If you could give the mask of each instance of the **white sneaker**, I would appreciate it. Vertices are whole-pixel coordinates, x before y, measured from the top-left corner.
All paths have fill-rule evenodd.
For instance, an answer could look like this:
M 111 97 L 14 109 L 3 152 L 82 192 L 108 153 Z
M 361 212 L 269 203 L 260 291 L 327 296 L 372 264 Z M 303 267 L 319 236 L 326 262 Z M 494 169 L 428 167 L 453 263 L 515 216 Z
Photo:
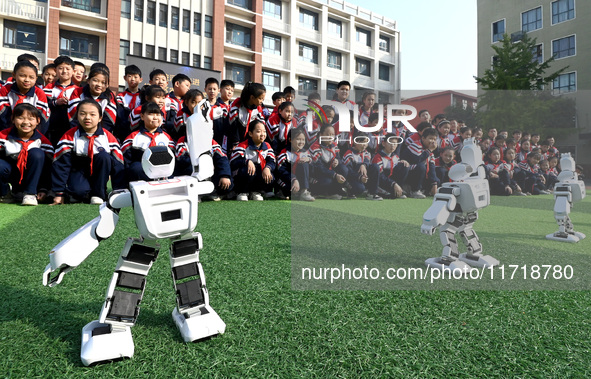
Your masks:
M 90 199 L 90 204 L 93 205 L 101 205 L 104 201 L 103 199 L 97 196 L 92 196 Z
M 236 200 L 239 201 L 248 201 L 248 194 L 246 193 L 241 193 L 237 195 Z
M 301 194 L 299 198 L 302 201 L 315 201 L 315 199 L 308 190 L 304 190 Z
M 366 198 L 367 200 L 371 200 L 380 201 L 384 199 L 380 196 L 376 194 L 367 194 Z
M 211 200 L 212 201 L 220 201 L 221 199 L 221 197 L 215 191 L 208 195 L 207 194 L 207 199 Z
M 264 199 L 262 195 L 258 192 L 251 192 L 250 195 L 250 199 L 252 200 L 259 201 L 263 201 Z
M 36 195 L 35 195 L 28 194 L 23 196 L 22 203 L 20 204 L 27 206 L 36 206 L 38 205 L 38 201 L 37 200 Z
M 335 194 L 328 196 L 327 199 L 336 200 L 341 200 L 342 198 L 342 196 L 338 194 Z
M 425 199 L 426 197 L 421 190 L 419 190 L 411 192 L 411 197 L 417 199 Z

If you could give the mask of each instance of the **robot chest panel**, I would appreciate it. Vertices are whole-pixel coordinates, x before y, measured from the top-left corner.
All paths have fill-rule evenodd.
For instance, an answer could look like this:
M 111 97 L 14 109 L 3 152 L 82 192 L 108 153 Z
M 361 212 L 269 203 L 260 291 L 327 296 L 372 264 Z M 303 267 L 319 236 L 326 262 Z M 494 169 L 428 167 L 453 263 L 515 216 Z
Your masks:
M 197 219 L 198 196 L 190 182 L 195 178 L 183 177 L 164 181 L 150 182 L 135 182 L 130 184 L 134 199 L 134 209 L 137 226 L 142 236 L 153 239 L 169 238 L 192 230 L 196 227 Z

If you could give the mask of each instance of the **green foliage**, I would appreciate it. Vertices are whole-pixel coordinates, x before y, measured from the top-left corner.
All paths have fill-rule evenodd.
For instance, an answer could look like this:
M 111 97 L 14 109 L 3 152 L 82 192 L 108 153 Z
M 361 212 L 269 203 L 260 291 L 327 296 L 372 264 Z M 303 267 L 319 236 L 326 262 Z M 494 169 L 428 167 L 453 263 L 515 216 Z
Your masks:
M 464 109 L 461 105 L 457 104 L 455 105 L 450 105 L 444 109 L 444 113 L 449 120 L 454 119 L 459 120 L 463 120 L 467 126 L 473 127 L 477 125 L 476 113 L 471 106 Z

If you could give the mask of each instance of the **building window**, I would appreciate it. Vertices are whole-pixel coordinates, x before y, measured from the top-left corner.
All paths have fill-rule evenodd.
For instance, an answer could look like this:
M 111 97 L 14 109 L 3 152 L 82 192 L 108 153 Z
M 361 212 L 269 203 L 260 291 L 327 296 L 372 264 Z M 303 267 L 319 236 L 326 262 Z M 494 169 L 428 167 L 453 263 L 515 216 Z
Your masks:
M 539 7 L 522 13 L 522 31 L 527 32 L 535 30 L 542 28 L 542 9 L 543 8 Z
M 532 50 L 533 57 L 533 61 L 536 61 L 541 64 L 542 62 L 543 64 L 543 51 L 542 44 L 537 44 L 539 45 L 534 46 Z
M 60 30 L 60 55 L 67 55 L 73 58 L 80 58 L 98 61 L 99 57 L 99 38 L 98 36 L 64 30 Z
M 571 36 L 552 41 L 552 50 L 554 58 L 557 59 L 576 55 L 575 39 L 575 35 Z
M 60 5 L 67 7 L 87 11 L 96 13 L 100 13 L 101 9 L 101 0 L 62 0 Z
M 386 81 L 390 81 L 390 66 L 383 64 L 380 63 L 379 66 L 379 79 L 382 80 Z
M 492 43 L 502 40 L 504 35 L 506 31 L 505 26 L 505 20 L 500 20 L 498 21 L 493 23 L 492 26 Z
M 199 68 L 200 67 L 200 63 L 201 59 L 200 55 L 196 54 L 193 54 L 193 67 Z
M 338 83 L 334 82 L 330 82 L 328 80 L 326 85 L 327 91 L 326 98 L 329 99 L 334 99 L 336 94 L 337 88 Z
M 167 60 L 167 48 L 165 47 L 159 47 L 158 50 L 158 60 L 165 61 Z
M 211 69 L 212 67 L 212 62 L 211 57 L 203 57 L 203 68 L 207 69 Z
M 572 19 L 575 17 L 574 0 L 558 0 L 553 2 L 552 3 L 552 24 L 558 23 Z
M 281 13 L 281 1 L 279 0 L 264 0 L 263 3 L 263 13 L 264 15 L 280 19 L 282 18 Z
M 317 30 L 319 30 L 318 19 L 318 14 L 308 10 L 301 8 L 300 7 L 299 19 L 301 24 L 310 29 Z
M 180 11 L 178 7 L 171 6 L 171 29 L 175 30 L 179 30 L 180 16 Z
M 168 4 L 160 3 L 159 12 L 159 26 L 163 27 L 167 27 L 168 25 Z
M 155 25 L 156 15 L 156 2 L 154 1 L 148 0 L 147 11 L 147 23 L 150 24 Z
M 268 53 L 279 55 L 281 55 L 281 37 L 265 33 L 263 33 L 263 52 Z
M 299 77 L 298 80 L 298 89 L 299 93 L 305 96 L 312 92 L 316 92 L 318 89 L 318 85 L 317 80 L 303 77 Z
M 193 18 L 194 17 L 193 33 L 197 35 L 201 35 L 201 13 L 194 12 Z
M 367 60 L 359 58 L 356 58 L 356 65 L 355 72 L 360 75 L 367 76 L 371 76 L 371 62 Z
M 124 18 L 130 19 L 131 17 L 131 0 L 122 0 L 121 3 L 121 16 Z
M 379 44 L 379 50 L 382 51 L 386 52 L 390 52 L 390 38 L 386 36 L 382 35 L 380 35 Z
M 155 59 L 155 46 L 153 45 L 148 45 L 147 43 L 146 48 L 146 52 L 145 54 L 146 58 L 153 59 Z
M 170 52 L 170 62 L 173 63 L 177 63 L 178 65 L 178 56 L 179 58 L 178 52 L 179 54 L 178 50 L 171 49 Z
M 127 55 L 129 54 L 130 50 L 130 41 L 124 40 L 120 40 L 120 53 L 119 64 L 124 65 L 126 65 L 127 59 Z
M 183 18 L 182 31 L 185 32 L 190 32 L 190 11 L 188 10 L 183 10 Z
M 280 73 L 278 73 L 270 71 L 264 71 L 262 72 L 263 80 L 263 84 L 264 84 L 266 88 L 268 93 L 276 92 L 281 91 L 281 77 Z
M 144 0 L 135 0 L 134 3 L 135 8 L 134 11 L 134 20 L 142 22 L 143 20 L 144 4 Z
M 341 70 L 342 68 L 342 54 L 338 52 L 327 50 L 327 66 L 333 68 Z
M 301 60 L 312 63 L 317 64 L 318 62 L 318 48 L 315 46 L 307 44 L 300 42 L 299 45 L 299 55 L 301 59 Z
M 561 74 L 554 80 L 553 85 L 553 89 L 555 94 L 574 92 L 576 91 L 576 72 L 570 72 L 572 73 Z
M 26 50 L 30 52 L 45 52 L 45 27 L 31 24 L 4 19 L 4 37 L 3 46 L 5 47 Z
M 136 56 L 142 56 L 142 43 L 136 42 L 134 42 L 133 45 L 133 55 Z
M 212 16 L 205 15 L 205 19 L 204 34 L 205 37 L 210 38 L 212 37 Z
M 233 81 L 237 84 L 245 85 L 249 81 L 251 76 L 250 73 L 251 69 L 249 67 L 237 64 L 230 62 L 226 62 L 226 75 L 225 77 Z
M 226 42 L 229 43 L 247 48 L 251 48 L 251 30 L 241 26 L 227 22 L 226 25 Z
M 228 0 L 228 3 L 245 9 L 251 10 L 252 6 L 251 5 L 251 1 L 249 0 Z
M 369 47 L 371 47 L 371 32 L 367 30 L 359 28 L 357 28 L 356 31 L 356 41 L 360 43 Z
M 188 52 L 182 52 L 182 62 L 181 60 L 182 65 L 187 66 L 191 65 L 190 64 L 190 56 Z
M 330 18 L 328 18 L 328 34 L 335 37 L 342 38 L 342 25 L 341 21 Z

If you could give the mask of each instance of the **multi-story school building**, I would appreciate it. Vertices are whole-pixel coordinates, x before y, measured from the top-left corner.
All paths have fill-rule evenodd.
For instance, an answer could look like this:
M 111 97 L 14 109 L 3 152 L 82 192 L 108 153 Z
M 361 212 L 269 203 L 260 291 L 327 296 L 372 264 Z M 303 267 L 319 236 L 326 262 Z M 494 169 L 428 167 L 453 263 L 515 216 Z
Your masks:
M 18 55 L 26 52 L 35 54 L 43 65 L 64 54 L 89 65 L 97 61 L 105 62 L 111 69 L 111 86 L 124 85 L 122 78 L 125 65 L 135 63 L 142 68 L 145 83 L 152 68 L 161 68 L 173 75 L 179 72 L 188 74 L 196 85 L 209 76 L 235 80 L 238 94 L 243 84 L 250 80 L 266 84 L 269 100 L 272 93 L 290 85 L 301 91 L 333 91 L 340 80 L 349 80 L 357 90 L 370 89 L 376 91 L 381 102 L 399 102 L 400 78 L 400 35 L 395 21 L 340 0 L 154 0 L 0 0 L 0 35 L 2 42 L 0 64 L 3 78 L 8 77 Z
M 551 88 L 554 94 L 576 98 L 577 103 L 576 126 L 579 131 L 567 139 L 561 138 L 558 145 L 560 151 L 573 151 L 578 163 L 584 165 L 588 171 L 591 167 L 591 84 L 591 70 L 588 65 L 591 58 L 591 29 L 587 23 L 591 15 L 591 1 L 583 0 L 498 0 L 494 1 L 478 0 L 478 76 L 482 76 L 487 68 L 491 68 L 494 52 L 491 46 L 498 44 L 506 32 L 514 40 L 519 40 L 524 31 L 530 36 L 537 39 L 536 56 L 542 62 L 554 55 L 555 59 L 548 72 L 552 72 L 566 67 L 565 71 L 554 81 Z

